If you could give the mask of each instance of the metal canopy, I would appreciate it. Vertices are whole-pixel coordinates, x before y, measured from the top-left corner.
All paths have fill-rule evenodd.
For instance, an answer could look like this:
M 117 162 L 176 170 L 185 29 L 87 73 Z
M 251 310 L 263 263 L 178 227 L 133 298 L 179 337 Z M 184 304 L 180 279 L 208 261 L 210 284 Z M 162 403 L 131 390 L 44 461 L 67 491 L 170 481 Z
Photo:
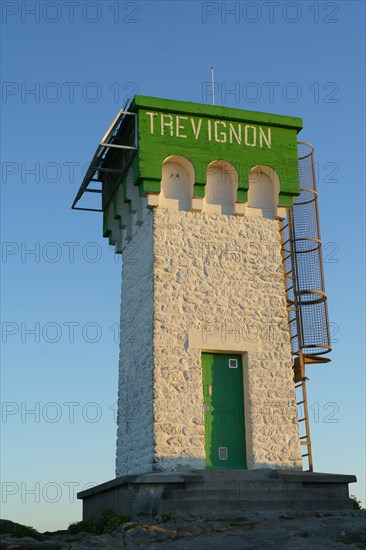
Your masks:
M 118 184 L 119 178 L 125 170 L 131 158 L 138 149 L 137 113 L 127 111 L 132 100 L 128 100 L 118 113 L 100 142 L 85 175 L 82 183 L 78 191 L 71 208 L 77 210 L 103 212 L 103 209 L 76 206 L 85 193 L 92 193 L 103 194 L 104 189 L 98 189 L 94 187 L 89 187 L 91 182 L 99 182 L 103 184 L 105 178 L 104 174 L 115 176 L 113 179 L 113 185 L 108 185 L 108 195 L 107 200 L 110 200 L 113 191 Z M 131 128 L 131 118 L 133 123 Z

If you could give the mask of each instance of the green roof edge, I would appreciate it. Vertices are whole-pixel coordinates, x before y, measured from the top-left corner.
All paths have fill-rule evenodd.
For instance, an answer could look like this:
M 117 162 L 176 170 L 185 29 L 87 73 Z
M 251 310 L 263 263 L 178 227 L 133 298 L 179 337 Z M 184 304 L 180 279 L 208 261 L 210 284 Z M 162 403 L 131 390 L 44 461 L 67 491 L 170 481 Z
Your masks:
M 296 129 L 298 133 L 303 127 L 303 122 L 301 118 L 275 114 L 245 110 L 215 105 L 216 106 L 184 101 L 166 99 L 140 95 L 135 95 L 129 109 L 133 111 L 141 109 L 155 109 L 167 112 L 183 112 L 187 114 L 211 117 L 216 118 L 248 122 L 270 126 L 275 126 L 283 128 Z

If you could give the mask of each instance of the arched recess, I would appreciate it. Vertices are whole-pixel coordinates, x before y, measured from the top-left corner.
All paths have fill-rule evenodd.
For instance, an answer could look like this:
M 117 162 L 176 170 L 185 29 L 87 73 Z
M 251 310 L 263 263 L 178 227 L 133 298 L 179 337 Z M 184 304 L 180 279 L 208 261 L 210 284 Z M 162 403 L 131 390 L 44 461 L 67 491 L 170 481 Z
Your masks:
M 216 160 L 209 164 L 206 177 L 205 196 L 203 204 L 204 211 L 213 212 L 220 214 L 226 214 L 230 215 L 235 213 L 235 205 L 238 186 L 238 175 L 234 166 L 226 161 L 222 160 Z
M 249 186 L 247 208 L 247 215 L 255 215 L 273 219 L 277 218 L 277 214 L 278 198 L 280 190 L 280 183 L 279 178 L 274 169 L 268 166 L 258 165 L 251 169 L 249 176 Z
M 189 160 L 181 156 L 173 155 L 165 159 L 162 166 L 162 171 L 161 190 L 159 198 L 159 206 L 165 208 L 187 211 L 191 210 L 191 207 L 195 177 L 194 167 Z

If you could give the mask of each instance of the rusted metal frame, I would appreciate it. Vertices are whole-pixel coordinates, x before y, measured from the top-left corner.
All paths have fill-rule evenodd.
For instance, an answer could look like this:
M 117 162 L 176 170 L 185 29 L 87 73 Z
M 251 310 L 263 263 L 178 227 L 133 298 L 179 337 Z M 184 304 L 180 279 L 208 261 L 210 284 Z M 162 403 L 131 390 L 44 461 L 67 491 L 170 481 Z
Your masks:
M 301 378 L 301 388 L 304 411 L 304 416 L 306 440 L 308 451 L 306 455 L 302 455 L 302 458 L 307 457 L 309 471 L 313 471 L 313 462 L 311 442 L 310 427 L 308 412 L 307 395 L 304 358 L 302 350 L 304 346 L 303 320 L 301 303 L 299 301 L 299 295 L 300 295 L 298 286 L 299 276 L 299 270 L 297 260 L 297 246 L 294 216 L 294 207 L 291 207 L 289 214 L 290 224 L 289 231 L 292 238 L 291 243 L 293 253 L 291 258 L 291 262 L 293 267 L 295 291 L 294 292 L 294 296 L 296 312 L 298 339 L 298 345 L 299 347 L 298 354 L 300 366 Z
M 304 404 L 303 403 L 304 408 L 305 430 L 307 437 L 307 441 L 308 455 L 304 455 L 308 458 L 309 471 L 313 471 L 313 464 L 312 449 L 310 433 L 310 425 L 308 411 L 307 397 L 307 393 L 305 377 L 305 365 L 304 358 L 302 350 L 299 355 L 301 372 L 303 377 L 302 385 L 302 389 Z
M 113 173 L 119 174 L 123 171 L 103 167 L 103 163 L 110 148 L 138 151 L 138 120 L 137 113 L 130 112 L 126 110 L 129 102 L 127 101 L 115 118 L 109 127 L 98 146 L 86 173 L 82 183 L 75 198 L 71 208 L 81 210 L 103 212 L 103 209 L 86 208 L 76 207 L 77 204 L 85 192 L 89 191 L 88 186 L 91 181 L 100 181 L 99 179 L 95 179 L 95 174 L 100 172 Z M 121 145 L 113 143 L 113 139 L 117 136 L 121 125 L 126 115 L 134 116 L 134 146 L 129 146 Z
M 299 350 L 296 350 L 300 361 L 301 377 L 301 383 L 294 386 L 297 390 L 301 388 L 302 395 L 302 399 L 296 403 L 297 409 L 299 405 L 304 405 L 304 418 L 298 420 L 298 422 L 305 422 L 305 436 L 300 436 L 300 445 L 306 445 L 308 452 L 302 455 L 302 459 L 307 458 L 309 471 L 313 471 L 313 465 L 310 432 L 310 425 L 308 415 L 306 384 L 304 359 L 301 348 L 303 344 L 302 317 L 298 301 L 299 291 L 297 283 L 298 281 L 298 267 L 296 259 L 296 239 L 293 207 L 288 209 L 287 226 L 289 229 L 289 238 L 285 241 L 283 241 L 281 232 L 281 237 L 282 245 L 281 249 L 285 274 L 285 280 L 289 273 L 292 273 L 293 285 L 290 287 L 285 286 L 288 304 L 291 306 L 287 308 L 290 317 L 290 311 L 295 311 L 296 314 L 294 318 L 288 320 L 290 336 L 291 341 L 298 337 Z M 293 334 L 290 327 L 295 320 L 297 333 Z M 288 242 L 290 245 L 290 253 L 285 256 L 286 251 L 284 247 Z M 293 301 L 288 294 L 290 289 L 294 289 L 294 297 Z M 291 269 L 286 266 L 288 258 L 290 261 Z

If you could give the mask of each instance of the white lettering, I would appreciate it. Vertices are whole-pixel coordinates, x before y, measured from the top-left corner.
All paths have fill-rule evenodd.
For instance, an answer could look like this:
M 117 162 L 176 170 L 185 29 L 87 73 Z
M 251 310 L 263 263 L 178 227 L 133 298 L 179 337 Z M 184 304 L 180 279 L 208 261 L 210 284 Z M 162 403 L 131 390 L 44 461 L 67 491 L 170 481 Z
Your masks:
M 166 125 L 170 130 L 170 136 L 173 136 L 173 116 L 169 114 L 162 114 L 161 117 L 161 135 L 164 135 L 164 129 Z M 168 122 L 165 122 L 164 119 L 166 117 L 169 119 Z
M 211 122 L 212 121 L 208 120 L 208 140 L 211 141 L 211 133 L 212 135 L 211 128 Z
M 150 112 L 146 112 L 146 114 L 150 116 L 150 133 L 153 134 L 154 132 L 154 118 L 156 117 L 156 113 Z
M 223 131 L 220 132 L 220 134 L 218 134 L 218 125 L 222 125 L 225 129 L 226 127 L 226 123 L 222 121 L 215 121 L 214 125 L 215 133 L 215 140 L 218 142 L 226 143 L 226 133 Z M 221 140 L 220 138 L 219 136 L 221 136 Z
M 267 137 L 265 134 L 262 128 L 263 127 L 259 127 L 259 135 L 260 147 L 263 147 L 263 141 L 265 142 L 267 147 L 270 148 L 271 148 L 271 128 L 268 128 L 267 131 Z
M 191 122 L 194 135 L 195 139 L 197 140 L 200 134 L 202 123 L 202 119 L 199 119 L 197 128 L 196 128 L 194 119 L 192 118 L 191 117 Z
M 256 145 L 257 137 L 256 132 L 256 128 L 255 126 L 247 125 L 245 127 L 245 144 L 248 146 L 255 147 Z M 249 129 L 252 129 L 253 135 L 253 141 L 251 144 L 249 141 L 248 133 Z
M 181 120 L 188 120 L 188 117 L 186 116 L 177 115 L 176 118 L 176 136 L 179 137 L 183 138 L 187 138 L 187 135 L 185 134 L 180 133 L 180 130 L 185 130 L 185 127 L 182 125 L 180 123 Z
M 229 130 L 230 132 L 229 137 L 230 143 L 233 143 L 233 136 L 234 136 L 238 144 L 241 144 L 242 138 L 241 126 L 239 123 L 237 128 L 238 132 L 237 134 L 232 123 L 230 123 L 229 126 Z
M 228 122 L 221 120 L 213 120 L 206 118 L 201 118 L 197 119 L 183 115 L 165 113 L 145 112 L 149 119 L 150 134 L 154 135 L 156 127 L 154 119 L 160 116 L 160 130 L 162 136 L 170 135 L 172 137 L 187 139 L 192 137 L 197 142 L 201 136 L 202 124 L 207 122 L 207 139 L 209 142 L 214 141 L 220 143 L 228 143 L 236 145 L 244 145 L 250 147 L 258 147 L 271 149 L 272 145 L 271 127 L 266 127 L 256 126 L 239 122 Z

